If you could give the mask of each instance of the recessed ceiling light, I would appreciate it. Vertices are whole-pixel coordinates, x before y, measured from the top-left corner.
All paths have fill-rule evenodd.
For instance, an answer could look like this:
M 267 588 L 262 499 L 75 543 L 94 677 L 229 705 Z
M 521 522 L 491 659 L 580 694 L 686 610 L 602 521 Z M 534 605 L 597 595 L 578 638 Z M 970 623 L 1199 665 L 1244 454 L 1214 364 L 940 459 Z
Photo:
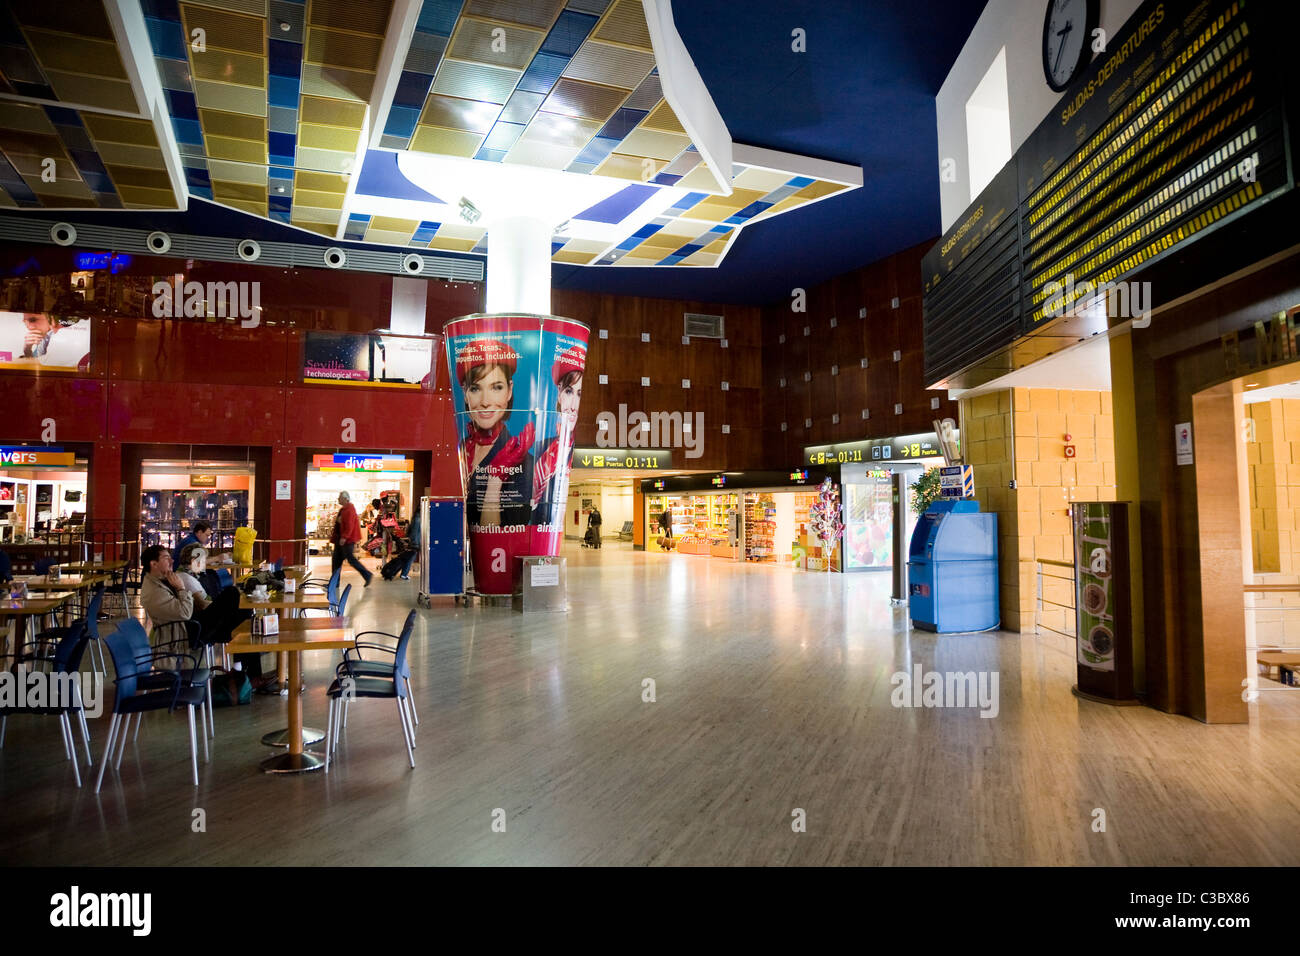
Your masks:
M 279 26 L 282 32 L 286 32 L 290 31 L 291 27 L 290 23 L 286 21 L 280 21 Z

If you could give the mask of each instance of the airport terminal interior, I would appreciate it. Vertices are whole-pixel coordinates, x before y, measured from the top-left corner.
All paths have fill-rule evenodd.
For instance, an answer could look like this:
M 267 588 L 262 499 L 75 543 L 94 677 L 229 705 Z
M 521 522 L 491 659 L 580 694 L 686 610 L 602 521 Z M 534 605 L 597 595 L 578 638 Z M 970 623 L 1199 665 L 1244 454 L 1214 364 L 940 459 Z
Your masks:
M 0 8 L 0 857 L 20 866 L 1297 866 L 1300 847 L 1300 284 L 1300 86 L 1289 47 L 1300 9 L 1235 0 L 942 0 L 938 4 L 596 0 L 67 0 Z

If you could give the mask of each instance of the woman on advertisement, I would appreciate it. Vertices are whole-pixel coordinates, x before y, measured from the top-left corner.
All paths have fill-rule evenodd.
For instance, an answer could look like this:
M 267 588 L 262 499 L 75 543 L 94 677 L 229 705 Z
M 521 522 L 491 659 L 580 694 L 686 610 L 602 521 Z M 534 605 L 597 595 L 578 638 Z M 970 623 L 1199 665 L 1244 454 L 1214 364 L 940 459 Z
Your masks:
M 513 409 L 514 377 L 520 355 L 509 346 L 496 340 L 474 340 L 458 351 L 456 358 L 457 375 L 464 394 L 469 421 L 462 450 L 465 475 L 467 521 L 470 527 L 526 526 L 531 514 L 533 461 L 528 451 L 533 442 L 534 427 L 530 422 L 518 436 L 511 435 L 505 425 Z
M 552 375 L 558 389 L 557 408 L 557 433 L 548 442 L 537 458 L 533 482 L 532 507 L 532 523 L 536 525 L 550 525 L 563 523 L 562 511 L 564 507 L 581 395 L 586 353 L 574 346 L 561 353 L 553 364 Z

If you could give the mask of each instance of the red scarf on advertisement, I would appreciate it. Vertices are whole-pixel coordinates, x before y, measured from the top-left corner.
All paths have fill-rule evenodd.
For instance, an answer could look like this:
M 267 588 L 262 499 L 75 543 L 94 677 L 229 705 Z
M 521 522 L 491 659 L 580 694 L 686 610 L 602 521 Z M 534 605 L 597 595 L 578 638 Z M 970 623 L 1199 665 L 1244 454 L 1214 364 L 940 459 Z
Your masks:
M 518 435 L 509 437 L 492 459 L 492 464 L 511 468 L 521 463 L 526 456 L 534 441 L 534 425 L 530 421 Z M 500 422 L 490 431 L 484 431 L 475 426 L 471 427 L 466 443 L 468 453 L 466 465 L 473 471 L 473 453 L 477 447 L 494 445 L 500 438 L 505 422 Z
M 559 469 L 560 464 L 567 461 L 572 445 L 572 434 L 561 433 L 548 446 L 538 459 L 535 467 L 532 500 L 532 504 L 535 508 L 546 493 L 547 484 Z

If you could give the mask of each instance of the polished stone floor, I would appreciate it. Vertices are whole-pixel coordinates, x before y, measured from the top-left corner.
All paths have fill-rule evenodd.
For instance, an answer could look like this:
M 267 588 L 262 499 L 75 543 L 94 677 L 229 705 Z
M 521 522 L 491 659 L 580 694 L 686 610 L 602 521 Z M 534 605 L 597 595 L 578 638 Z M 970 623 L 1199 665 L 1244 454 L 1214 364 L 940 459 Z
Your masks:
M 258 773 L 261 734 L 285 725 L 284 701 L 258 696 L 250 706 L 217 711 L 218 737 L 197 789 L 190 783 L 186 724 L 180 715 L 153 714 L 98 798 L 90 785 L 77 790 L 53 720 L 13 719 L 0 760 L 0 856 L 6 863 L 211 865 L 228 864 L 1098 864 L 1215 865 L 1300 863 L 1300 711 L 1287 692 L 1265 696 L 1249 726 L 1209 726 L 1142 707 L 1114 708 L 1074 699 L 1072 650 L 1057 638 L 1009 633 L 941 637 L 907 628 L 904 612 L 889 606 L 887 576 L 806 574 L 678 554 L 645 554 L 614 544 L 599 551 L 568 549 L 570 613 L 518 615 L 507 609 L 438 606 L 420 613 L 411 662 L 419 715 L 417 768 L 409 770 L 395 709 L 386 702 L 358 701 L 331 773 L 274 778 Z M 998 673 L 998 714 L 985 719 L 977 708 L 894 707 L 892 675 L 918 664 L 926 671 Z M 365 590 L 351 608 L 356 627 L 396 630 L 414 599 L 415 583 L 377 582 Z M 307 722 L 325 726 L 325 686 L 337 653 L 307 654 Z M 107 732 L 107 717 L 91 725 L 97 760 Z M 207 829 L 193 832 L 199 808 Z

